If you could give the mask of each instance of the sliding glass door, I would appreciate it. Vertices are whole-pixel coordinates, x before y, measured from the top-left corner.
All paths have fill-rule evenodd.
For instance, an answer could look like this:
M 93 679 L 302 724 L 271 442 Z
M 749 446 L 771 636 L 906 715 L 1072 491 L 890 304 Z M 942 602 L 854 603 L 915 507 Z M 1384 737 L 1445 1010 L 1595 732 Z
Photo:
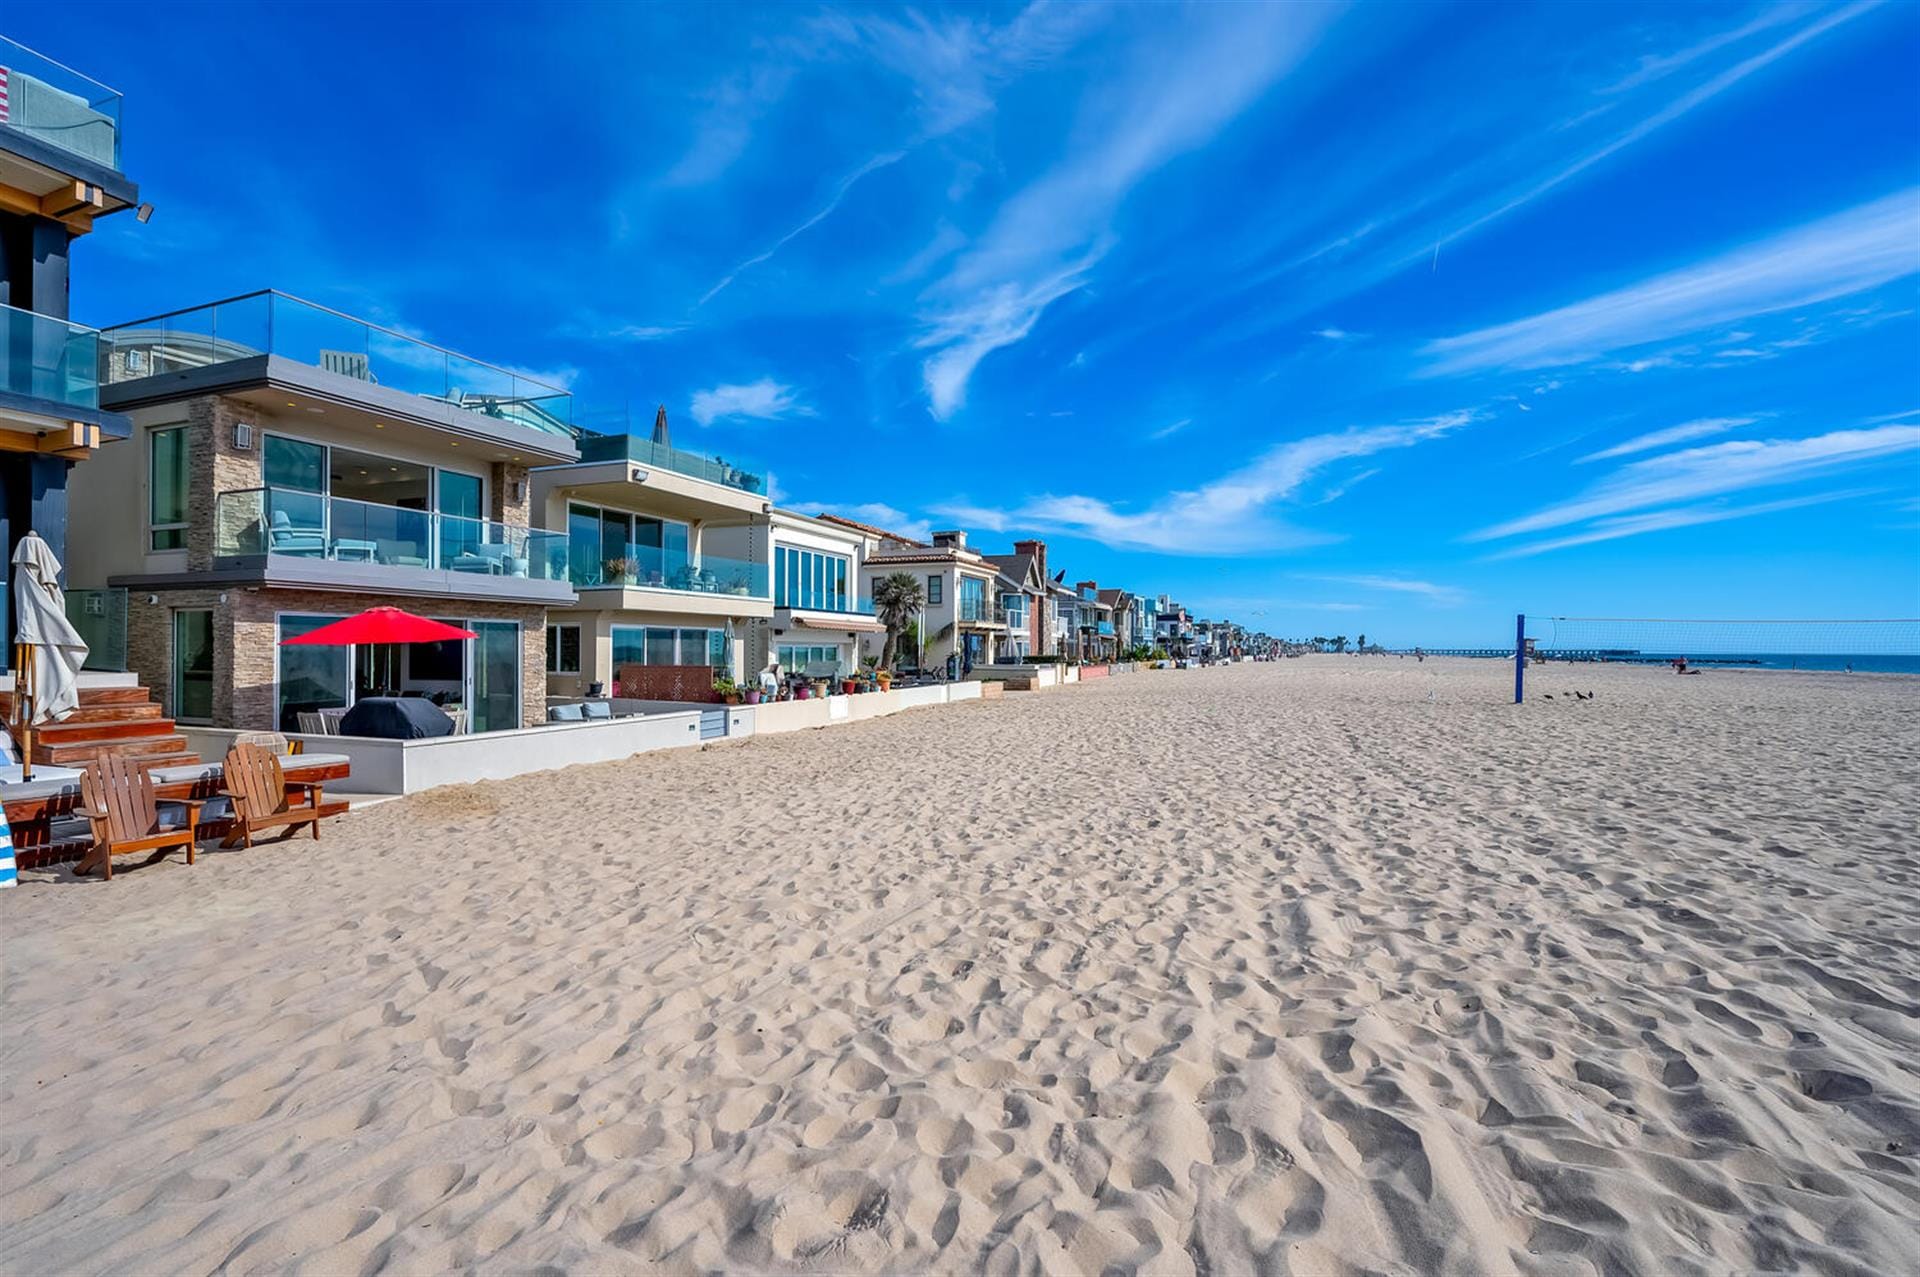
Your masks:
M 466 625 L 479 636 L 469 642 L 470 731 L 477 732 L 505 730 L 520 727 L 520 628 L 514 622 L 476 621 Z
M 210 723 L 213 717 L 214 668 L 213 663 L 213 614 L 210 609 L 177 610 L 173 617 L 173 717 L 181 722 Z

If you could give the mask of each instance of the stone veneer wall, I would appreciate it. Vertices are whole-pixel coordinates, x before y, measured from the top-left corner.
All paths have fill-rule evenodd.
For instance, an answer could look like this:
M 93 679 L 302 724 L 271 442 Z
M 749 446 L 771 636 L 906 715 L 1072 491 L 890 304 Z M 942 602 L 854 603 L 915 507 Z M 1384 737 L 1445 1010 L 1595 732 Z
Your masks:
M 546 722 L 545 607 L 454 599 L 436 600 L 325 591 L 232 588 L 225 591 L 190 589 L 157 592 L 157 604 L 147 604 L 146 595 L 136 591 L 130 600 L 128 626 L 128 666 L 172 716 L 172 612 L 179 609 L 208 609 L 214 612 L 214 726 L 247 729 L 274 729 L 273 687 L 276 664 L 276 616 L 287 611 L 347 616 L 373 606 L 398 605 L 420 614 L 519 622 L 521 626 L 521 681 L 522 725 L 531 726 Z
M 262 442 L 256 429 L 254 450 L 240 453 L 232 448 L 233 424 L 240 420 L 254 421 L 258 415 L 243 405 L 221 397 L 202 397 L 186 402 L 185 413 L 189 428 L 189 455 L 188 566 L 191 571 L 208 571 L 212 566 L 216 541 L 216 497 L 219 493 L 256 488 L 263 485 Z

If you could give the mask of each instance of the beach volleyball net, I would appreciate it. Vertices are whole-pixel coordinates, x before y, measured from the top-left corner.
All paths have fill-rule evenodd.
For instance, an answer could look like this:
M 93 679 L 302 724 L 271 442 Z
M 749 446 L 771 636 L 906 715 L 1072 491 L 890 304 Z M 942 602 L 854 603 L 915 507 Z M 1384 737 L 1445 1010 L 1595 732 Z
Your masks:
M 1774 620 L 1565 617 L 1524 615 L 1516 628 L 1516 700 L 1524 699 L 1524 664 L 1590 662 L 1670 667 L 1681 672 L 1721 669 L 1751 669 L 1920 674 L 1920 619 L 1836 619 Z

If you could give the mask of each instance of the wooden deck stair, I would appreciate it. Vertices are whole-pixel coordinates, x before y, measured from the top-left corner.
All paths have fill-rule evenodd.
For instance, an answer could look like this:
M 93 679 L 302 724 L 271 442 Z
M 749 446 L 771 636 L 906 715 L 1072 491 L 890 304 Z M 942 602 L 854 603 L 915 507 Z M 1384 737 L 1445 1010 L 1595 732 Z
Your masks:
M 172 719 L 163 716 L 162 708 L 143 686 L 124 687 L 82 687 L 79 706 L 63 721 L 38 725 L 33 732 L 32 762 L 54 766 L 82 767 L 107 753 L 126 757 L 143 766 L 169 766 L 198 761 Z M 0 711 L 12 722 L 12 692 L 0 692 Z

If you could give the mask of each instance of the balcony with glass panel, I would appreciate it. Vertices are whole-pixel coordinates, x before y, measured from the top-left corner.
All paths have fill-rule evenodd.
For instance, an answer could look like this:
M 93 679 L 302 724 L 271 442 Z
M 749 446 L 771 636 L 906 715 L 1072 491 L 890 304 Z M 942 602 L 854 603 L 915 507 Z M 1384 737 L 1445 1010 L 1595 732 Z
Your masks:
M 764 497 L 767 489 L 765 476 L 726 459 L 654 442 L 643 434 L 629 433 L 627 428 L 644 424 L 629 421 L 624 410 L 593 409 L 582 412 L 576 424 L 580 427 L 579 445 L 582 463 L 624 461 L 644 467 L 654 468 Z
M 98 354 L 100 335 L 95 329 L 31 311 L 0 304 L 0 386 L 9 396 L 45 402 L 53 416 L 65 410 L 96 410 L 99 406 Z
M 117 403 L 263 383 L 343 401 L 373 413 L 402 414 L 424 423 L 449 426 L 516 444 L 531 442 L 550 460 L 575 460 L 572 394 L 563 388 L 283 293 L 267 290 L 113 326 L 100 332 L 99 378 L 105 398 Z
M 571 602 L 568 539 L 564 533 L 278 487 L 263 487 L 223 492 L 215 498 L 214 570 L 260 569 L 271 585 L 305 584 L 543 602 Z
M 597 553 L 575 553 L 571 573 L 572 582 L 578 590 L 605 588 L 661 590 L 702 595 L 724 595 L 763 601 L 769 599 L 769 566 L 710 553 L 696 555 L 685 548 L 627 543 L 607 558 Z
M 122 95 L 105 85 L 9 39 L 0 36 L 0 95 L 7 109 L 0 111 L 0 142 L 8 130 L 108 170 L 119 171 Z

